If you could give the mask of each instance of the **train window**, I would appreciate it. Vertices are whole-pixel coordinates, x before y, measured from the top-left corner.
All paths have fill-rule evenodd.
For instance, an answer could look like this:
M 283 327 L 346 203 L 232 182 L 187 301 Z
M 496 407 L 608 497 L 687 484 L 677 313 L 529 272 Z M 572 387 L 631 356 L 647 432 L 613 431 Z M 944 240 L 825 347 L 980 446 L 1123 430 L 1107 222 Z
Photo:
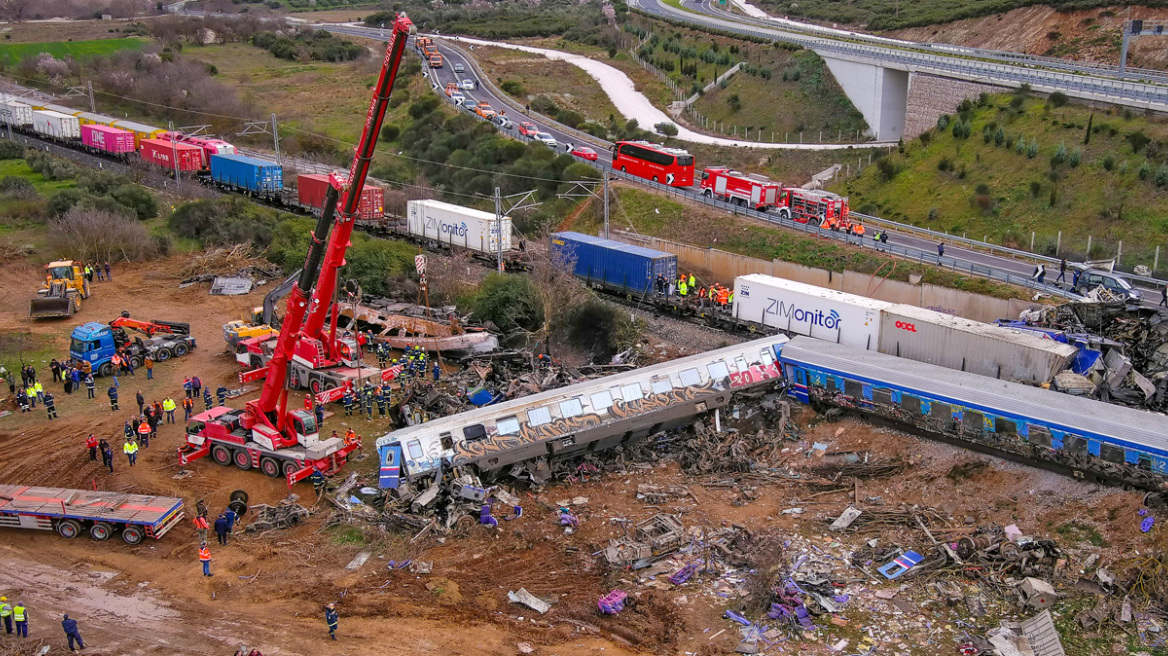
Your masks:
M 626 403 L 642 399 L 644 395 L 641 385 L 638 382 L 633 384 L 627 385 L 621 387 L 621 396 Z
M 509 416 L 496 420 L 496 427 L 498 434 L 503 435 L 516 434 L 520 432 L 520 427 L 518 419 L 516 416 Z
M 412 440 L 407 443 L 407 447 L 409 455 L 412 460 L 419 460 L 423 458 L 424 454 L 419 440 Z
M 729 372 L 727 364 L 723 361 L 716 361 L 706 366 L 711 379 L 712 380 L 719 381 L 723 380 L 729 376 Z
M 874 403 L 888 405 L 892 405 L 892 395 L 890 389 L 878 388 L 874 388 L 872 394 Z
M 1063 440 L 1064 450 L 1070 454 L 1075 455 L 1086 455 L 1088 450 L 1088 442 L 1084 438 L 1069 436 L 1065 436 Z
M 1137 461 L 1136 465 L 1139 470 L 1151 471 L 1153 468 L 1153 461 L 1151 456 L 1144 454 L 1137 454 Z
M 1100 445 L 1100 455 L 1103 460 L 1118 464 L 1123 464 L 1125 460 L 1124 455 L 1124 448 L 1102 443 Z
M 666 375 L 661 377 L 654 377 L 651 381 L 651 386 L 653 393 L 658 394 L 668 393 L 668 392 L 672 391 L 673 387 L 671 380 Z
M 962 428 L 967 431 L 972 431 L 979 432 L 985 430 L 985 424 L 984 417 L 981 413 L 969 410 L 963 412 Z
M 440 434 L 440 441 L 442 449 L 448 450 L 453 448 L 453 442 L 451 433 L 448 431 Z
M 551 419 L 550 409 L 547 407 L 539 407 L 541 408 L 530 409 L 527 413 L 528 424 L 532 426 L 539 426 L 545 424 L 550 423 Z
M 901 408 L 910 413 L 916 415 L 921 415 L 922 413 L 921 399 L 912 395 L 902 394 L 901 397 Z
M 835 377 L 829 375 L 825 376 L 826 380 L 825 386 L 827 390 L 833 392 L 837 391 L 837 387 Z
M 566 419 L 583 414 L 582 404 L 579 398 L 572 398 L 559 403 L 561 417 Z
M 1012 436 L 1017 434 L 1017 425 L 1014 421 L 1001 417 L 995 417 L 995 433 L 1001 435 L 1008 435 Z
M 598 412 L 609 409 L 612 405 L 613 401 L 611 393 L 608 391 L 604 391 L 599 393 L 591 395 L 591 405 L 594 412 Z
M 948 404 L 933 402 L 931 405 L 930 415 L 935 418 L 940 418 L 948 421 L 952 421 L 952 407 Z
M 463 427 L 464 441 L 469 442 L 486 438 L 486 434 L 485 427 L 481 424 L 472 424 L 474 425 Z
M 761 362 L 765 365 L 773 364 L 775 359 L 773 352 L 769 349 L 762 349 L 760 352 Z
M 745 358 L 741 357 L 737 357 L 734 361 L 738 372 L 741 373 L 746 371 L 749 369 L 749 365 Z
M 1052 437 L 1050 432 L 1045 426 L 1030 424 L 1028 426 L 1028 441 L 1032 444 L 1049 448 L 1052 447 Z
M 859 382 L 846 379 L 844 381 L 844 391 L 845 395 L 855 398 L 863 398 L 863 384 Z
M 681 371 L 678 375 L 683 386 L 688 387 L 701 385 L 701 378 L 698 369 L 694 368 Z

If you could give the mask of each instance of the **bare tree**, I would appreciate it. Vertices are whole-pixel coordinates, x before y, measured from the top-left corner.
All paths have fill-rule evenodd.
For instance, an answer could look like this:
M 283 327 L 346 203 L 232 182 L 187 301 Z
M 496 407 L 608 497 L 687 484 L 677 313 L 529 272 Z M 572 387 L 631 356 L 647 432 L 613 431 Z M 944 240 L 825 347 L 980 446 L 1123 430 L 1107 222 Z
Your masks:
M 53 244 L 64 255 L 81 261 L 106 261 L 139 260 L 153 257 L 157 252 L 147 228 L 137 220 L 124 215 L 80 206 L 76 206 L 50 223 L 50 233 Z
M 36 0 L 0 0 L 0 14 L 13 22 L 20 22 L 24 16 L 25 10 L 29 8 Z
M 544 340 L 545 344 L 550 340 L 552 328 L 563 317 L 565 313 L 583 301 L 587 296 L 587 292 L 573 273 L 575 262 L 571 257 L 561 252 L 548 251 L 534 254 L 530 264 L 530 278 L 537 291 L 543 311 L 544 322 L 536 338 Z

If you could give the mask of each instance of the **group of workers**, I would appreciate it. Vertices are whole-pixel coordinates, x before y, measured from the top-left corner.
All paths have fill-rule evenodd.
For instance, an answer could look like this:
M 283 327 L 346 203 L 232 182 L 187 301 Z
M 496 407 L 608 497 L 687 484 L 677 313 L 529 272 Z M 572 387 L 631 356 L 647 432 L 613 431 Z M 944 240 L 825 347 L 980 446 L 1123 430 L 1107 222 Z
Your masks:
M 0 595 L 0 619 L 3 623 L 7 635 L 15 634 L 22 638 L 28 638 L 28 631 L 29 613 L 27 607 L 18 599 L 14 605 L 9 603 L 7 597 Z M 85 649 L 85 644 L 80 634 L 77 621 L 67 614 L 63 614 L 62 625 L 70 652 L 76 652 L 78 648 Z
M 719 283 L 699 287 L 697 278 L 691 274 L 681 274 L 675 282 L 668 280 L 662 275 L 658 275 L 655 281 L 655 288 L 658 295 L 670 297 L 675 294 L 685 300 L 695 299 L 701 308 L 728 310 L 733 305 L 734 297 L 733 290 Z

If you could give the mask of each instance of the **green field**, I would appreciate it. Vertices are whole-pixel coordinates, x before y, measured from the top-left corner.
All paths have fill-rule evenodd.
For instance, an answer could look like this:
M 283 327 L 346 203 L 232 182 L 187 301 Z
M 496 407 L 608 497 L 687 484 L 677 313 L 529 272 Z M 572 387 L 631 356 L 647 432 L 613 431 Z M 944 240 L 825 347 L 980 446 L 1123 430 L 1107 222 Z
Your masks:
M 123 50 L 138 50 L 148 41 L 142 38 L 130 37 L 119 39 L 106 39 L 83 41 L 31 43 L 0 45 L 0 61 L 13 66 L 25 58 L 35 57 L 41 53 L 48 53 L 59 59 L 70 57 L 77 59 L 89 57 L 108 55 Z
M 42 196 L 49 196 L 59 190 L 76 186 L 76 180 L 59 180 L 53 181 L 47 180 L 39 173 L 31 169 L 24 159 L 13 159 L 11 160 L 0 160 L 0 179 L 12 176 L 27 178 Z

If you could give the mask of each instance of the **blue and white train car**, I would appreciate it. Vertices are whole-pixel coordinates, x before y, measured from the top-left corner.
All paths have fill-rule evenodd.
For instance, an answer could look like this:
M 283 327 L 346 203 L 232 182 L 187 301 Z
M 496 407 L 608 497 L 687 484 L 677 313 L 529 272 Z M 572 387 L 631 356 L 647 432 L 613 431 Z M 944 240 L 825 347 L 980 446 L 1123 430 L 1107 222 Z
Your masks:
M 801 401 L 851 408 L 981 449 L 992 450 L 1070 471 L 1075 477 L 1120 483 L 1150 490 L 1165 490 L 1168 473 L 1168 416 L 1132 409 L 819 340 L 798 337 L 778 349 L 790 395 Z

